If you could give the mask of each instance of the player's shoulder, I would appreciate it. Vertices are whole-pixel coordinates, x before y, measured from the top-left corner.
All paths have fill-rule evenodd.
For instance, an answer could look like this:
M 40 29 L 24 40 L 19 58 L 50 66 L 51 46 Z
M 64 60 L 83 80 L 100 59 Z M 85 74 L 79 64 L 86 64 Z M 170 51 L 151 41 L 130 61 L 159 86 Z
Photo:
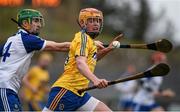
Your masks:
M 92 41 L 91 37 L 84 32 L 83 31 L 79 31 L 79 32 L 75 34 L 75 36 L 74 40 L 77 41 L 83 41 L 81 40 L 86 41 Z
M 15 34 L 14 34 L 9 37 L 8 36 L 7 42 L 9 40 L 10 41 L 14 41 L 19 40 L 20 34 L 21 33 L 17 33 Z
M 42 38 L 36 35 L 30 34 L 25 31 L 21 29 L 16 33 L 19 34 L 21 37 L 23 42 L 24 41 L 32 41 L 32 42 L 36 41 L 43 40 Z
M 21 37 L 23 40 L 28 39 L 30 41 L 36 41 L 37 39 L 41 39 L 41 38 L 35 35 L 30 34 L 22 32 L 21 33 L 20 31 Z

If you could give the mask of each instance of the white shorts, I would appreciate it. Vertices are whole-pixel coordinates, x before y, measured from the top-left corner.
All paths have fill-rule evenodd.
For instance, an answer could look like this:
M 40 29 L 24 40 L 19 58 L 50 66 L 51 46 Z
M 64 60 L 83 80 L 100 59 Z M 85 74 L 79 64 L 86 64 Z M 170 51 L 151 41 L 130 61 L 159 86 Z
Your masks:
M 77 111 L 94 111 L 96 107 L 100 101 L 97 99 L 91 96 L 91 98 L 83 105 L 79 108 L 78 107 Z

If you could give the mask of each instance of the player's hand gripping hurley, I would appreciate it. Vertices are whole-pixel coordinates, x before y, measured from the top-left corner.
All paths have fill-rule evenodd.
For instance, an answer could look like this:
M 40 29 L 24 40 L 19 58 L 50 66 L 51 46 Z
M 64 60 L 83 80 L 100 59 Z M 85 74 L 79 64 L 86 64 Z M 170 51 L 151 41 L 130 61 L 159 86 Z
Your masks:
M 120 79 L 108 82 L 108 85 L 112 85 L 123 82 L 137 79 L 141 78 L 150 77 L 162 76 L 167 75 L 170 70 L 169 66 L 167 64 L 161 63 L 148 70 L 144 72 L 142 72 L 135 74 L 135 75 Z M 95 86 L 91 86 L 93 87 L 90 87 L 78 90 L 78 93 L 81 94 L 85 91 L 91 90 L 94 89 L 98 88 Z

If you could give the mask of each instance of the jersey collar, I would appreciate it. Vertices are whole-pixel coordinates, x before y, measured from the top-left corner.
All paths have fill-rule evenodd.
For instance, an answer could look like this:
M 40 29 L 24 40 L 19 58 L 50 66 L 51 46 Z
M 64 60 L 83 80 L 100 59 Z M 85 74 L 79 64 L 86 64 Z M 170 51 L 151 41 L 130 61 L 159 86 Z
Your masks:
M 24 32 L 22 33 L 26 33 L 28 32 L 23 29 L 19 29 L 17 33 Z

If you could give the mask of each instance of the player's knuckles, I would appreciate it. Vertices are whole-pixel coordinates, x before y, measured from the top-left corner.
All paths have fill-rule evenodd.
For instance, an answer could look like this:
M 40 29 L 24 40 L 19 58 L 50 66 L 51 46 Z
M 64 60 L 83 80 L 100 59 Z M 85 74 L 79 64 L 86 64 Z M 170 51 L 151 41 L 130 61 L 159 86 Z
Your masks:
M 108 82 L 105 82 L 104 85 L 104 87 L 107 87 L 108 86 Z
M 103 85 L 103 88 L 107 87 L 106 86 L 105 82 Z
M 102 85 L 100 85 L 96 86 L 100 89 L 102 88 Z
M 107 81 L 103 80 L 102 83 L 103 88 L 107 87 Z
M 107 83 L 109 82 L 105 79 L 101 80 L 105 83 Z
M 104 84 L 101 82 L 99 86 L 101 87 L 99 88 L 104 88 Z

